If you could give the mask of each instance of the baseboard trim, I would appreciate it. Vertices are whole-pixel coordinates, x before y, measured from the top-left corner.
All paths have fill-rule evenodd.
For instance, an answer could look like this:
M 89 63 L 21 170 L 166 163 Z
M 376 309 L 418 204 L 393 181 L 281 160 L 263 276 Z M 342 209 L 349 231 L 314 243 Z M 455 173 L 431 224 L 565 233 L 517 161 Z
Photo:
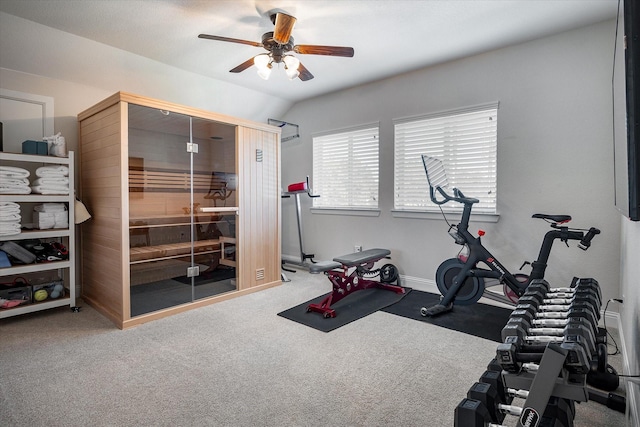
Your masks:
M 425 279 L 417 277 L 403 275 L 399 275 L 399 285 L 422 291 L 431 293 L 440 294 L 436 284 L 434 280 Z
M 627 380 L 623 377 L 621 379 L 625 384 L 627 407 L 627 421 L 629 426 L 634 425 L 640 425 L 640 409 L 639 405 L 640 397 L 640 384 Z M 616 320 L 616 326 L 618 329 L 619 340 L 620 340 L 619 346 L 622 352 L 623 364 L 623 373 L 630 373 L 629 353 L 627 351 L 627 347 L 621 322 L 621 316 L 617 313 L 613 313 Z
M 601 317 L 606 323 L 607 329 L 610 328 L 618 330 L 616 331 L 621 331 L 621 327 L 620 325 L 621 321 L 619 313 L 611 311 L 604 312 L 604 307 L 601 311 Z

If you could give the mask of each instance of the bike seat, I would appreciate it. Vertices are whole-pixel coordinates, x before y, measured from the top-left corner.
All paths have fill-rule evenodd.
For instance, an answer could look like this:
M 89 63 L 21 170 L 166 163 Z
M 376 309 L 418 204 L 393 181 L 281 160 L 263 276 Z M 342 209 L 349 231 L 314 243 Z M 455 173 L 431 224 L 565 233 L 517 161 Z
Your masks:
M 531 217 L 534 218 L 538 218 L 552 221 L 556 223 L 564 223 L 568 222 L 572 219 L 571 216 L 567 215 L 557 215 L 539 214 L 535 214 Z

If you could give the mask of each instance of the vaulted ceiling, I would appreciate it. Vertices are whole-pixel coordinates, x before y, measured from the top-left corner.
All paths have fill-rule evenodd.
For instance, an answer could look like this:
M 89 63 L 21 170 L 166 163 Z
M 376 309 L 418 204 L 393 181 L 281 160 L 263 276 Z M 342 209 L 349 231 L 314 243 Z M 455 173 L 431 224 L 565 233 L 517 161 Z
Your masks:
M 208 0 L 0 0 L 0 11 L 202 75 L 280 97 L 293 102 L 413 70 L 614 18 L 617 12 L 618 0 L 393 0 Z M 353 58 L 303 54 L 295 54 L 315 77 L 309 81 L 287 80 L 283 69 L 274 69 L 268 81 L 261 79 L 253 66 L 240 73 L 229 73 L 233 68 L 265 50 L 252 45 L 197 38 L 202 33 L 261 43 L 263 34 L 275 28 L 269 16 L 276 11 L 284 12 L 297 18 L 292 34 L 296 44 L 304 44 L 354 47 Z

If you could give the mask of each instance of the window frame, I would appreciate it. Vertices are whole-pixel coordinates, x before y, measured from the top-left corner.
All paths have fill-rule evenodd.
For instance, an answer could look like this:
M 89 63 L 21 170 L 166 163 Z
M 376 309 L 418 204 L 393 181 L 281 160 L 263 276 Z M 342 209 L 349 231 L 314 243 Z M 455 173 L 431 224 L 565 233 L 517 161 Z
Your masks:
M 316 213 L 346 215 L 378 216 L 380 212 L 379 198 L 380 192 L 380 126 L 379 121 L 365 124 L 316 133 L 311 135 L 312 143 L 312 171 L 314 192 L 321 196 L 318 198 L 314 198 L 312 203 L 311 212 Z M 358 204 L 340 205 L 336 204 L 330 205 L 323 203 L 326 199 L 322 200 L 324 196 L 325 191 L 321 176 L 327 174 L 317 170 L 320 166 L 317 157 L 317 143 L 320 138 L 333 137 L 339 139 L 342 134 L 349 142 L 349 156 L 353 156 L 353 136 L 369 130 L 373 131 L 373 135 L 376 139 L 374 151 L 372 147 L 368 149 L 375 153 L 375 163 L 376 161 L 374 185 L 369 188 L 375 188 L 375 192 L 372 193 L 375 203 L 370 206 Z M 348 173 L 354 172 L 353 158 L 349 159 Z
M 429 126 L 428 120 L 454 118 L 464 115 L 487 112 L 495 114 L 494 121 L 492 125 L 494 132 L 490 140 L 481 142 L 487 147 L 479 147 L 484 154 L 490 153 L 491 157 L 485 164 L 494 181 L 486 188 L 492 192 L 490 209 L 478 209 L 474 206 L 473 217 L 481 221 L 495 222 L 498 220 L 497 165 L 498 121 L 499 102 L 491 102 L 482 104 L 393 120 L 394 146 L 394 168 L 393 203 L 392 216 L 399 217 L 441 219 L 444 212 L 448 218 L 460 217 L 463 209 L 462 204 L 450 203 L 438 206 L 429 200 L 429 187 L 420 154 L 430 154 L 437 158 L 441 157 L 430 152 L 426 147 L 430 143 L 424 142 L 425 148 L 419 148 L 419 143 L 414 141 L 408 144 L 404 141 L 399 141 L 399 126 L 406 124 L 413 124 Z M 420 198 L 415 206 L 398 205 L 398 201 L 409 197 L 406 190 L 399 196 L 398 191 L 401 185 L 407 186 L 412 185 L 414 194 L 419 192 Z M 406 162 L 406 158 L 399 158 L 400 151 L 421 151 L 408 167 L 399 162 Z M 439 145 L 443 151 L 450 151 L 455 144 L 449 136 L 442 140 L 438 140 L 432 145 Z M 476 197 L 473 192 L 464 192 L 468 197 Z M 442 158 L 446 168 L 451 166 L 446 159 Z M 450 177 L 449 181 L 452 188 L 456 185 Z M 464 191 L 464 187 L 460 186 L 460 190 Z M 406 175 L 400 178 L 400 174 Z M 461 174 L 459 169 L 456 173 Z

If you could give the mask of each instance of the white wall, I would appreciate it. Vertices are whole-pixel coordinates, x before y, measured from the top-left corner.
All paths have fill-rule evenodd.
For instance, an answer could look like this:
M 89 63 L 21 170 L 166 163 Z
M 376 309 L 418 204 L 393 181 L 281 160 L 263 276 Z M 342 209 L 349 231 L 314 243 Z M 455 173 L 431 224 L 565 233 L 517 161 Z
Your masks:
M 260 122 L 266 122 L 268 117 L 278 117 L 290 107 L 290 102 L 237 86 L 167 66 L 155 61 L 0 12 L 0 88 L 50 97 L 54 99 L 54 130 L 64 135 L 68 150 L 78 151 L 77 114 L 118 91 L 128 92 Z M 9 151 L 19 151 L 21 141 L 4 141 L 4 150 Z
M 625 374 L 640 375 L 640 355 L 638 351 L 640 347 L 640 221 L 634 222 L 622 217 L 622 237 L 621 242 L 622 248 L 621 269 L 621 295 L 622 301 L 620 314 L 622 327 L 621 334 L 623 338 L 622 349 L 625 361 Z M 627 393 L 636 422 L 640 419 L 640 383 L 628 384 Z
M 326 259 L 352 252 L 354 244 L 388 248 L 401 273 L 416 282 L 432 281 L 437 267 L 444 259 L 454 256 L 459 248 L 447 234 L 447 225 L 441 220 L 395 218 L 390 212 L 393 207 L 393 119 L 497 101 L 501 102 L 498 117 L 498 224 L 471 222 L 470 230 L 486 229 L 485 244 L 509 269 L 517 270 L 524 260 L 536 259 L 543 234 L 549 229 L 545 222 L 530 218 L 533 213 L 568 214 L 573 216 L 572 224 L 578 227 L 596 226 L 603 231 L 587 252 L 557 244 L 551 256 L 547 277 L 553 286 L 567 285 L 573 276 L 596 278 L 602 286 L 605 298 L 619 297 L 620 222 L 613 200 L 613 173 L 611 79 L 615 22 L 609 21 L 584 28 L 448 63 L 298 103 L 285 115 L 284 120 L 300 125 L 300 139 L 282 144 L 283 186 L 300 181 L 312 173 L 312 134 L 372 122 L 380 122 L 380 217 L 341 216 L 310 213 L 310 199 L 303 198 L 303 221 L 307 252 L 316 253 L 316 259 Z M 293 203 L 283 200 L 283 254 L 296 255 L 298 251 Z
M 290 108 L 291 102 L 231 84 L 174 68 L 137 55 L 7 14 L 0 11 L 0 87 L 7 89 L 54 97 L 56 121 L 73 119 L 80 112 L 115 92 L 124 91 L 255 121 L 266 122 L 268 117 L 277 117 Z M 70 136 L 75 148 L 76 131 L 65 133 L 68 145 Z M 56 129 L 67 126 L 56 123 Z

